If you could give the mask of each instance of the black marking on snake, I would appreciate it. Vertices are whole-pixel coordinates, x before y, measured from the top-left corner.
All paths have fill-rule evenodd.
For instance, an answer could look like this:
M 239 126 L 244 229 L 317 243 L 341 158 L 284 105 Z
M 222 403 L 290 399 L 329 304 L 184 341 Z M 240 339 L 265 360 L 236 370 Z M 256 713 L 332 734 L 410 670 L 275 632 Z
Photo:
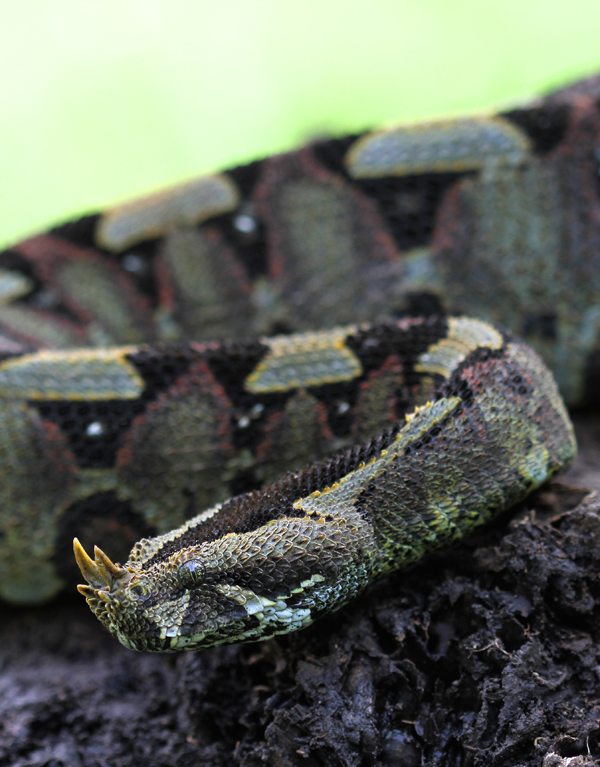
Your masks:
M 299 498 L 309 495 L 317 489 L 331 485 L 374 457 L 393 442 L 399 430 L 399 425 L 395 424 L 363 445 L 352 447 L 340 455 L 327 459 L 304 470 L 289 473 L 265 489 L 230 499 L 223 504 L 218 514 L 208 519 L 200 525 L 189 530 L 176 540 L 167 544 L 153 557 L 143 564 L 143 569 L 147 569 L 183 547 L 196 545 L 202 542 L 215 540 L 230 532 L 248 532 L 256 529 L 275 518 L 304 516 L 304 512 L 293 509 L 292 503 Z
M 231 419 L 231 433 L 234 446 L 239 450 L 247 448 L 254 453 L 264 437 L 264 427 L 273 413 L 281 412 L 294 392 L 277 392 L 258 395 L 248 391 L 245 387 L 245 381 L 269 351 L 269 347 L 259 341 L 252 342 L 227 342 L 213 349 L 208 348 L 203 352 L 203 356 L 217 381 L 223 388 L 232 406 Z
M 346 170 L 345 159 L 348 152 L 357 139 L 365 134 L 362 133 L 348 135 L 341 138 L 323 140 L 315 141 L 310 147 L 311 151 L 320 164 L 327 169 L 333 172 L 341 175 L 348 179 L 350 178 Z
M 360 381 L 364 380 L 364 375 L 349 382 L 312 387 L 307 389 L 310 394 L 326 408 L 328 425 L 334 435 L 338 437 L 346 437 L 351 434 L 354 418 L 353 410 L 358 400 Z
M 147 384 L 139 399 L 114 399 L 102 401 L 79 401 L 67 400 L 29 401 L 29 405 L 38 411 L 42 419 L 54 422 L 65 436 L 80 468 L 109 468 L 115 465 L 117 452 L 134 419 L 145 411 L 147 405 L 157 397 L 159 393 L 168 389 L 176 379 L 188 370 L 192 357 L 190 350 L 173 348 L 163 352 L 159 347 L 155 349 L 141 350 L 127 357 Z M 100 424 L 99 433 L 89 433 L 90 424 Z
M 469 171 L 453 173 L 426 173 L 402 176 L 391 176 L 375 179 L 354 179 L 347 172 L 344 161 L 346 153 L 361 133 L 341 139 L 315 143 L 311 148 L 314 155 L 323 166 L 349 180 L 377 204 L 378 209 L 387 223 L 397 245 L 402 250 L 426 246 L 430 244 L 438 211 L 446 192 L 460 179 L 473 173 Z
M 101 214 L 93 214 L 89 215 L 85 215 L 73 221 L 69 221 L 56 226 L 49 230 L 49 234 L 59 237 L 76 246 L 98 250 L 101 250 L 96 243 L 95 234 L 96 230 L 101 218 Z
M 544 105 L 527 109 L 515 109 L 499 114 L 514 124 L 526 133 L 531 140 L 533 152 L 538 155 L 545 156 L 555 149 L 564 139 L 568 128 L 572 110 L 570 104 L 561 104 L 557 105 Z
M 312 147 L 312 151 L 319 162 L 328 169 L 343 176 L 349 180 L 370 198 L 375 201 L 380 212 L 387 223 L 397 245 L 402 250 L 426 246 L 430 244 L 438 211 L 446 192 L 460 179 L 474 173 L 470 171 L 451 173 L 426 173 L 402 176 L 391 176 L 375 179 L 354 179 L 349 176 L 344 163 L 346 152 L 361 134 L 341 139 L 315 143 Z
M 73 453 L 79 467 L 99 469 L 112 467 L 115 463 L 117 451 L 121 445 L 122 437 L 128 430 L 134 418 L 145 410 L 146 402 L 142 399 L 134 400 L 116 399 L 108 401 L 29 401 L 29 405 L 38 411 L 42 419 L 50 421 L 57 425 L 67 439 L 69 447 Z M 89 425 L 96 423 L 102 425 L 97 436 L 88 434 Z
M 354 182 L 364 193 L 375 200 L 382 215 L 387 222 L 396 243 L 400 250 L 409 250 L 413 248 L 428 246 L 431 242 L 439 209 L 448 190 L 462 178 L 473 173 L 467 172 L 459 173 L 427 173 L 397 177 L 390 176 L 377 179 L 362 179 Z
M 409 325 L 407 329 L 397 325 L 384 325 L 372 327 L 367 330 L 360 329 L 346 338 L 345 343 L 359 358 L 364 371 L 364 378 L 370 373 L 379 369 L 386 360 L 394 353 L 409 366 L 413 366 L 421 354 L 434 344 L 446 337 L 448 325 L 445 316 L 432 316 L 418 323 L 418 335 L 414 333 L 413 327 Z
M 231 246 L 250 279 L 254 280 L 269 273 L 266 229 L 256 210 L 252 197 L 260 176 L 264 161 L 256 161 L 230 169 L 225 175 L 229 176 L 238 189 L 243 202 L 235 211 L 211 219 L 210 226 L 219 230 L 227 244 Z M 239 223 L 239 216 L 245 216 L 254 223 L 254 227 L 250 229 L 240 228 Z
M 120 266 L 144 297 L 148 299 L 152 308 L 156 308 L 159 303 L 159 287 L 155 267 L 155 261 L 160 249 L 161 240 L 156 238 L 141 241 L 117 255 Z M 132 258 L 133 262 L 135 268 L 131 268 Z

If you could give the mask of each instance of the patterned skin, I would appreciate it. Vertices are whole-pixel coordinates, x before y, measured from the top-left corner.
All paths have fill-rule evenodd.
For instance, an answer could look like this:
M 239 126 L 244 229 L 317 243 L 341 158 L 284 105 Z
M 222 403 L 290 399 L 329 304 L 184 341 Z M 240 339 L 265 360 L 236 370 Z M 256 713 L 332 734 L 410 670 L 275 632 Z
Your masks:
M 405 420 L 364 445 L 285 477 L 262 491 L 239 496 L 201 514 L 166 535 L 138 542 L 124 567 L 116 566 L 98 547 L 92 561 L 76 539 L 75 554 L 88 585 L 78 587 L 98 619 L 127 647 L 137 650 L 165 651 L 194 650 L 220 644 L 261 639 L 302 628 L 326 612 L 345 604 L 376 578 L 415 561 L 438 547 L 450 544 L 521 499 L 573 459 L 576 447 L 568 416 L 549 370 L 529 348 L 479 320 L 449 318 L 445 333 L 410 362 L 410 354 L 433 329 L 424 321 L 412 323 L 395 337 L 394 350 L 413 375 L 417 397 L 427 381 L 434 381 L 430 401 L 411 410 Z M 375 339 L 382 328 L 371 330 Z
M 597 390 L 600 307 L 598 156 L 600 141 L 600 81 L 596 78 L 501 115 L 402 127 L 327 141 L 201 179 L 63 225 L 0 252 L 0 597 L 14 603 L 40 603 L 52 598 L 74 578 L 69 549 L 75 534 L 87 548 L 97 542 L 122 562 L 136 539 L 164 533 L 232 495 L 259 489 L 287 471 L 371 437 L 434 394 L 434 376 L 423 383 L 419 399 L 404 378 L 402 355 L 386 354 L 376 363 L 349 345 L 339 330 L 316 341 L 308 366 L 317 372 L 294 388 L 294 374 L 281 378 L 289 341 L 200 343 L 205 341 L 332 328 L 349 323 L 382 323 L 398 317 L 466 313 L 498 324 L 525 338 L 550 366 L 569 405 L 592 401 Z M 318 372 L 325 358 L 338 365 L 338 379 Z

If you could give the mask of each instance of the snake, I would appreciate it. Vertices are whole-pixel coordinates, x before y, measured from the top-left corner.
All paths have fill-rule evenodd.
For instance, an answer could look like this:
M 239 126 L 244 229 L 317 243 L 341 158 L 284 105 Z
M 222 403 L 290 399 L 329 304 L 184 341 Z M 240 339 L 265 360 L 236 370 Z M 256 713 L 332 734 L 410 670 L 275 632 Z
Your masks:
M 395 352 L 415 381 L 412 391 L 428 390 L 429 399 L 421 406 L 409 401 L 407 417 L 371 439 L 340 454 L 287 475 L 262 490 L 238 496 L 201 513 L 165 535 L 137 542 L 124 566 L 115 565 L 98 546 L 93 561 L 75 538 L 75 556 L 87 584 L 77 587 L 98 619 L 129 649 L 164 652 L 195 650 L 222 644 L 261 640 L 306 627 L 320 616 L 344 605 L 374 580 L 451 543 L 524 497 L 574 458 L 575 440 L 569 418 L 550 372 L 532 350 L 484 322 L 452 316 L 444 323 L 417 322 L 363 331 L 369 340 L 384 336 L 390 355 Z M 291 359 L 268 372 L 282 384 L 298 387 L 303 356 L 311 357 L 305 338 L 287 338 Z M 356 340 L 355 330 L 345 329 L 345 345 Z M 429 343 L 419 355 L 415 353 L 429 335 Z
M 80 589 L 97 616 L 128 648 L 167 651 L 264 638 L 294 630 L 348 602 L 372 581 L 453 541 L 515 503 L 572 461 L 576 445 L 561 396 L 569 407 L 596 403 L 600 368 L 600 188 L 600 80 L 594 77 L 504 112 L 392 127 L 312 142 L 302 148 L 197 179 L 66 222 L 0 252 L 0 598 L 15 604 L 41 604 L 54 598 L 78 578 L 70 547 L 88 584 Z

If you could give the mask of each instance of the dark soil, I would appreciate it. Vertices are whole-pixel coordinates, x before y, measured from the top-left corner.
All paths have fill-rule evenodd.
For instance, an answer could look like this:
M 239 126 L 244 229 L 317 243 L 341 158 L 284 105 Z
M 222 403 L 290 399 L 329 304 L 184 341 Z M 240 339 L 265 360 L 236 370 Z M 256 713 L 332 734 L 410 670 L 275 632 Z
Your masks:
M 584 488 L 600 489 L 600 420 L 585 415 L 577 419 L 582 455 L 564 482 L 548 486 L 522 506 L 458 546 L 375 585 L 354 603 L 303 632 L 252 645 L 217 648 L 200 653 L 165 656 L 131 653 L 106 634 L 79 597 L 36 610 L 0 608 L 0 767 L 192 767 L 258 766 L 303 767 L 523 766 L 568 767 L 600 764 L 600 494 Z

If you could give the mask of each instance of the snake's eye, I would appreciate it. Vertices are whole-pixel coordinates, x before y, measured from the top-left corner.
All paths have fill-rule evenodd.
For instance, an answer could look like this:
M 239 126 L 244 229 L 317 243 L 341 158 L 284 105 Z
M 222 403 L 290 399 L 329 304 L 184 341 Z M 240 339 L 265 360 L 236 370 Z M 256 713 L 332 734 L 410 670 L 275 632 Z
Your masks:
M 147 592 L 147 588 L 139 584 L 131 586 L 129 590 L 132 595 L 139 598 L 146 596 Z
M 189 560 L 180 567 L 178 571 L 178 578 L 181 584 L 186 588 L 191 589 L 196 587 L 201 584 L 204 579 L 205 567 L 199 560 Z

